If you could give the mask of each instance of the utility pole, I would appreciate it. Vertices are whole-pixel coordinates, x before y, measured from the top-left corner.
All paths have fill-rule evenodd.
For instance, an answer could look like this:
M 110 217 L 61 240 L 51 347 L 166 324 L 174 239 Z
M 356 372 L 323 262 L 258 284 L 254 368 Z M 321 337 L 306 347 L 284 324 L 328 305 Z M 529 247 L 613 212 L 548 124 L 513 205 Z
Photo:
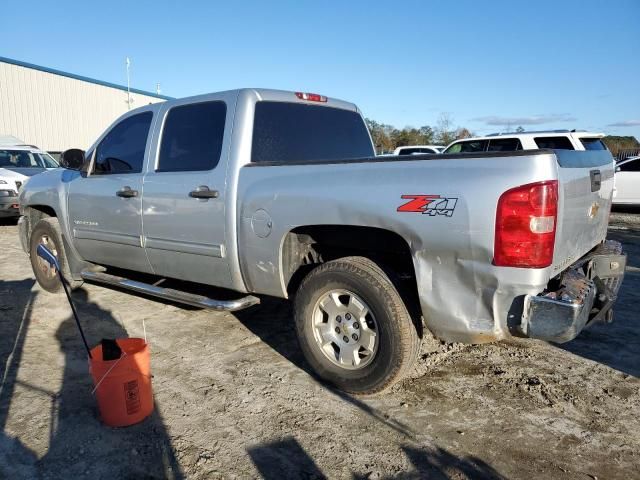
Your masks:
M 162 94 L 161 93 L 160 83 L 157 83 L 156 88 L 156 94 L 158 95 Z
M 127 100 L 128 110 L 130 110 L 132 101 L 130 93 L 130 62 L 131 64 L 129 57 L 126 57 L 126 63 L 127 83 Z

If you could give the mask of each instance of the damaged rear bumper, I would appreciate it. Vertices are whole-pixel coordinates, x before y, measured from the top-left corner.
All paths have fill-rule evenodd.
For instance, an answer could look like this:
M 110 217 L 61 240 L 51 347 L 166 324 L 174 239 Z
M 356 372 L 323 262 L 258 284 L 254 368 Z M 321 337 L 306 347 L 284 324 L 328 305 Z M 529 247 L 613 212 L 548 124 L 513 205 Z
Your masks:
M 624 276 L 626 261 L 626 257 L 619 242 L 607 240 L 561 274 L 560 279 L 551 288 L 536 296 L 532 295 L 525 296 L 521 327 L 522 332 L 525 336 L 560 343 L 572 340 L 586 327 L 599 321 L 612 321 L 612 309 Z

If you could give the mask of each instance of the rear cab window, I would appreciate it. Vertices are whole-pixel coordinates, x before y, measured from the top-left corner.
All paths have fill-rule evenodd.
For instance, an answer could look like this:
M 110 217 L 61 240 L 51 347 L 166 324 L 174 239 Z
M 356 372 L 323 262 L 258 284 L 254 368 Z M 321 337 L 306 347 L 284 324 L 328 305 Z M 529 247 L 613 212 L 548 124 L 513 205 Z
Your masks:
M 608 150 L 606 146 L 602 141 L 601 138 L 595 137 L 580 137 L 580 141 L 586 150 Z
M 306 163 L 325 160 L 327 161 L 371 157 L 375 155 L 368 131 L 363 119 L 358 112 L 333 107 L 269 101 L 256 102 L 254 121 L 251 160 L 255 163 L 275 162 L 282 163 Z
M 553 149 L 574 150 L 573 145 L 568 137 L 564 136 L 555 136 L 553 137 L 535 137 L 534 140 L 539 149 Z

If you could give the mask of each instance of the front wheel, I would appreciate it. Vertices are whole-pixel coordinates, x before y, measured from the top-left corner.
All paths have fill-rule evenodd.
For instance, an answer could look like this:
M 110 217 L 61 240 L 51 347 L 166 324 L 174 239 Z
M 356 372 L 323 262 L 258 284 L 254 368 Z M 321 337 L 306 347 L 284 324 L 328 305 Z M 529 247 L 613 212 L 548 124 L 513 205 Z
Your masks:
M 303 281 L 296 295 L 294 309 L 298 338 L 303 352 L 309 364 L 322 379 L 348 392 L 360 394 L 370 394 L 382 391 L 401 379 L 412 366 L 418 351 L 419 341 L 415 326 L 398 292 L 385 272 L 374 262 L 364 257 L 348 257 L 324 263 L 313 270 Z
M 57 218 L 52 217 L 42 219 L 35 224 L 30 236 L 30 258 L 33 271 L 39 285 L 45 290 L 52 293 L 56 293 L 63 288 L 56 269 L 38 255 L 37 250 L 38 245 L 42 244 L 55 255 L 61 267 L 63 275 L 72 290 L 80 286 L 83 282 L 73 280 L 71 276 L 64 248 L 61 230 Z

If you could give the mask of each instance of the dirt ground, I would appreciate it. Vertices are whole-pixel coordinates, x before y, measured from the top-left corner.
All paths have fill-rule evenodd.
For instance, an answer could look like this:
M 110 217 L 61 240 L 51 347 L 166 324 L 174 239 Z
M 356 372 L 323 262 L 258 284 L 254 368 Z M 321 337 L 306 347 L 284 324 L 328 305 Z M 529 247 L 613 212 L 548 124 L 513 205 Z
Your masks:
M 96 344 L 103 337 L 142 336 L 144 327 L 151 345 L 156 409 L 154 415 L 135 427 L 111 429 L 99 423 L 84 351 L 64 296 L 45 293 L 35 283 L 28 258 L 20 248 L 15 225 L 5 221 L 0 229 L 0 478 L 267 478 L 435 479 L 486 478 L 640 479 L 640 325 L 637 314 L 640 296 L 640 213 L 614 213 L 610 236 L 622 241 L 631 257 L 613 325 L 597 325 L 572 342 L 561 346 L 530 340 L 479 346 L 445 345 L 427 340 L 413 376 L 378 397 L 354 397 L 326 388 L 309 374 L 297 346 L 288 304 L 267 299 L 261 307 L 231 315 L 183 308 L 88 284 L 74 294 L 90 343 Z

